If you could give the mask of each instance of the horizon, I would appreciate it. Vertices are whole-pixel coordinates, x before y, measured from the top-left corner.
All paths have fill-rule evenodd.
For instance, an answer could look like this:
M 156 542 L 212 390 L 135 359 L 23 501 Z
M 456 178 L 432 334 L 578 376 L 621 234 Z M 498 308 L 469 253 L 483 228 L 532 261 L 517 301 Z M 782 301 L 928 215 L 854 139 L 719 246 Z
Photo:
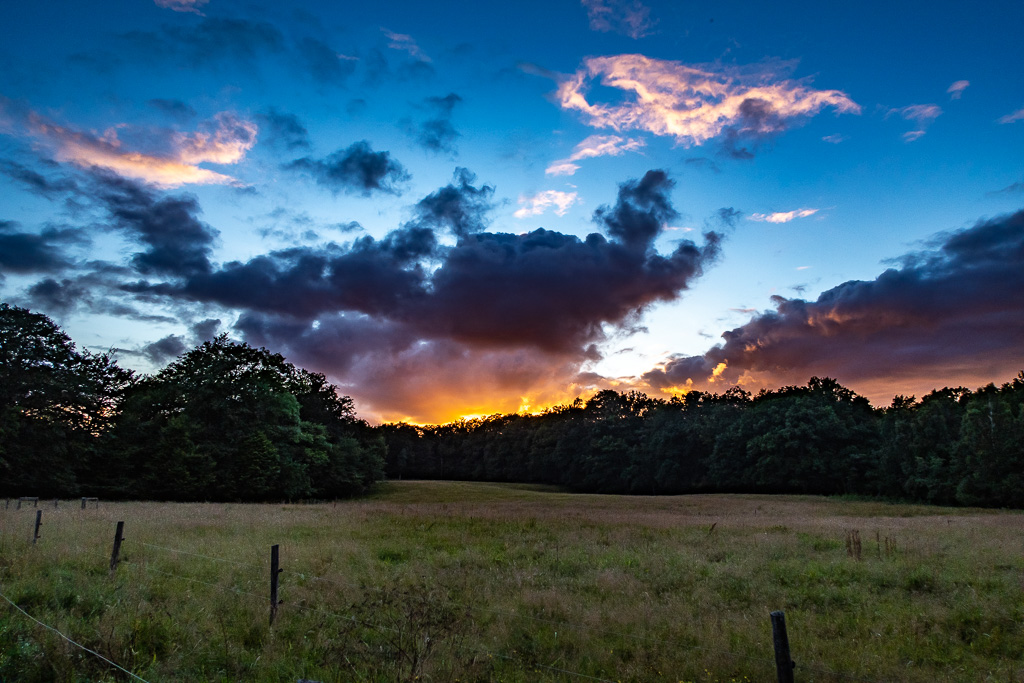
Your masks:
M 447 424 L 462 417 L 539 412 L 609 388 L 667 399 L 691 390 L 773 389 L 827 376 L 883 408 L 894 396 L 1011 381 L 1024 365 L 1024 49 L 1014 32 L 1024 21 L 1024 6 L 1008 1 L 956 12 L 921 3 L 827 7 L 798 2 L 781 7 L 605 0 L 473 8 L 454 3 L 343 7 L 315 1 L 272 8 L 233 0 L 149 0 L 117 4 L 8 5 L 0 12 L 11 33 L 0 59 L 0 300 L 49 315 L 85 350 L 114 351 L 119 365 L 149 374 L 218 333 L 281 354 L 294 365 L 325 374 L 371 423 Z

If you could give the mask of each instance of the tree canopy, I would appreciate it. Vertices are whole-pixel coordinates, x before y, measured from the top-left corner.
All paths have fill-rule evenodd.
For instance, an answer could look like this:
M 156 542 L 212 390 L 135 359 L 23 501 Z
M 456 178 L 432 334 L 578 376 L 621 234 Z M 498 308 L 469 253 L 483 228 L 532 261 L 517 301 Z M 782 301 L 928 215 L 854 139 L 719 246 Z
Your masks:
M 33 491 L 35 495 L 49 496 L 73 489 L 97 454 L 97 439 L 109 431 L 126 390 L 132 383 L 133 373 L 117 366 L 108 355 L 78 351 L 69 337 L 45 315 L 3 303 L 0 307 L 0 483 L 0 490 L 5 493 Z
M 382 476 L 384 441 L 355 416 L 352 402 L 322 375 L 294 367 L 280 355 L 220 337 L 194 348 L 152 376 L 138 377 L 117 365 L 109 356 L 77 351 L 72 341 L 48 316 L 0 303 L 0 493 L 47 496 L 89 494 L 118 497 L 194 500 L 259 500 L 339 497 L 363 492 Z

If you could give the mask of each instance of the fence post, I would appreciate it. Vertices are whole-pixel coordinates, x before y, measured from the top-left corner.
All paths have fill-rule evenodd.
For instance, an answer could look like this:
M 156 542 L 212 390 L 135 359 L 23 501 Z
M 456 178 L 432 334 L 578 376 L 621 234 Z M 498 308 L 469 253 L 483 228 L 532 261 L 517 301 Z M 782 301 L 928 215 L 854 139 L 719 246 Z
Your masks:
M 39 531 L 41 523 L 42 510 L 36 510 L 36 519 L 35 523 L 34 534 L 32 543 L 35 545 L 39 537 Z
M 269 622 L 272 627 L 274 621 L 279 603 L 278 596 L 278 583 L 279 575 L 282 571 L 279 566 L 279 545 L 273 545 L 271 548 L 271 573 L 270 596 L 270 613 Z
M 123 538 L 124 521 L 118 521 L 117 523 L 109 569 L 112 575 L 115 571 L 119 562 L 119 554 Z
M 81 509 L 84 510 L 86 509 L 86 497 L 82 497 L 81 500 Z
M 791 659 L 790 650 L 784 615 L 784 611 L 772 611 L 770 615 L 773 637 L 778 683 L 794 683 L 794 674 L 795 662 Z

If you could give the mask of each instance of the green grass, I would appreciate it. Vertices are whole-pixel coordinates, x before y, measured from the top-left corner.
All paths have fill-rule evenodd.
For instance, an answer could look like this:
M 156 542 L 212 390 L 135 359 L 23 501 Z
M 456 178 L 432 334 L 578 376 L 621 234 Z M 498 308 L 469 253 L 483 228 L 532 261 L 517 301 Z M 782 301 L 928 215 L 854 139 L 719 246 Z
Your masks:
M 319 505 L 108 503 L 82 512 L 76 502 L 44 507 L 42 539 L 32 546 L 33 508 L 0 510 L 0 591 L 38 619 L 150 681 L 584 681 L 588 680 L 737 682 L 774 680 L 769 611 L 784 609 L 799 681 L 1024 681 L 1024 514 L 793 496 L 716 495 L 637 497 L 568 494 L 549 487 L 451 482 L 389 482 L 365 500 Z M 0 599 L 0 682 L 128 680 L 125 675 L 32 622 Z M 268 625 L 269 546 L 281 544 L 281 603 L 273 627 Z M 117 520 L 125 521 L 124 561 L 112 578 L 106 570 Z M 847 536 L 859 530 L 861 559 L 848 555 Z

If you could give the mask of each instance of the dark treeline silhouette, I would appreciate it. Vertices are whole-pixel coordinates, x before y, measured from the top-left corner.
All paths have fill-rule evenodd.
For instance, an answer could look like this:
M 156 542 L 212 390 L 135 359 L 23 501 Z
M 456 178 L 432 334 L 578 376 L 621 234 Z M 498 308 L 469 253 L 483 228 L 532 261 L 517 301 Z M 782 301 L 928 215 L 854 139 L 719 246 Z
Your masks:
M 718 394 L 696 391 L 666 401 L 635 392 L 602 391 L 585 403 L 579 400 L 535 416 L 505 415 L 428 427 L 397 424 L 380 426 L 388 445 L 387 474 L 393 478 L 432 478 L 549 483 L 585 492 L 647 494 L 727 491 L 734 492 L 848 494 L 944 504 L 1024 508 L 1024 377 L 1024 372 L 1000 387 L 940 389 L 921 398 L 897 396 L 889 408 L 873 409 L 867 400 L 829 378 L 812 378 L 805 387 L 790 386 L 753 395 L 737 387 Z
M 386 474 L 390 477 L 550 483 L 585 492 L 655 494 L 717 491 L 864 495 L 933 503 L 1024 508 L 1024 372 L 1000 387 L 940 389 L 920 399 L 898 396 L 882 410 L 830 378 L 812 378 L 808 384 L 751 394 L 737 387 L 719 394 L 696 391 L 668 400 L 608 390 L 534 416 L 513 414 L 427 427 L 393 423 L 375 428 L 356 418 L 352 403 L 321 375 L 293 367 L 280 355 L 220 337 L 197 346 L 154 375 L 138 377 L 106 356 L 77 351 L 70 338 L 45 315 L 0 303 L 0 495 L 77 496 L 169 500 L 255 501 L 333 498 L 361 493 Z
M 139 377 L 117 366 L 108 356 L 77 351 L 70 338 L 46 316 L 0 303 L 0 495 L 76 496 L 93 495 L 111 498 L 242 501 L 331 498 L 363 492 L 382 476 L 384 442 L 366 423 L 356 419 L 351 398 L 340 396 L 324 376 L 293 367 L 277 354 L 219 337 L 194 348 L 154 375 Z

